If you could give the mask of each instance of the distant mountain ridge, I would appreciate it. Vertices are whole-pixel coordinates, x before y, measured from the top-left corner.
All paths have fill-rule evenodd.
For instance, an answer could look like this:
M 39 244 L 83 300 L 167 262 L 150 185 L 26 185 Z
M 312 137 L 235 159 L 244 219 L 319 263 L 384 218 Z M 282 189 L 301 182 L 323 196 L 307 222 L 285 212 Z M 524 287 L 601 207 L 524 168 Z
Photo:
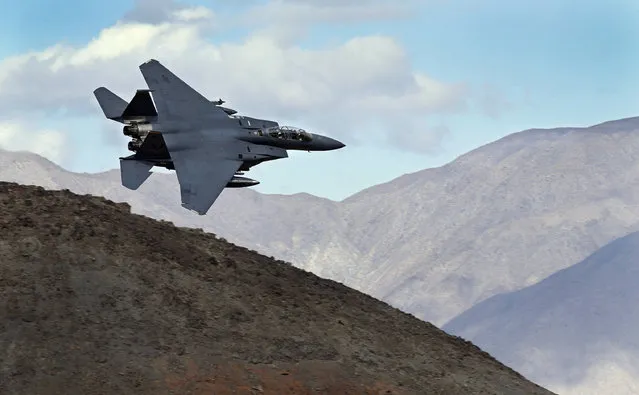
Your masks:
M 133 192 L 120 187 L 118 171 L 95 174 L 76 174 L 65 171 L 34 155 L 3 152 L 0 156 L 0 179 L 104 196 L 112 200 L 130 202 L 134 212 L 171 221 L 181 226 L 200 227 L 214 232 L 233 242 L 293 263 L 318 275 L 336 280 L 388 302 L 423 319 L 441 325 L 478 302 L 498 293 L 516 290 L 535 283 L 557 271 L 578 262 L 610 241 L 639 229 L 639 118 L 630 118 L 582 128 L 534 129 L 513 134 L 463 155 L 447 165 L 402 176 L 392 181 L 366 189 L 338 203 L 306 194 L 286 195 L 266 195 L 247 189 L 224 191 L 208 216 L 201 217 L 185 211 L 179 205 L 175 175 L 155 174 L 139 191 Z
M 504 363 L 515 368 L 527 377 L 562 395 L 627 395 L 639 393 L 639 312 L 636 304 L 639 294 L 639 231 L 612 241 L 581 262 L 558 272 L 536 284 L 517 291 L 496 295 L 472 307 L 445 325 L 444 330 L 474 342 Z

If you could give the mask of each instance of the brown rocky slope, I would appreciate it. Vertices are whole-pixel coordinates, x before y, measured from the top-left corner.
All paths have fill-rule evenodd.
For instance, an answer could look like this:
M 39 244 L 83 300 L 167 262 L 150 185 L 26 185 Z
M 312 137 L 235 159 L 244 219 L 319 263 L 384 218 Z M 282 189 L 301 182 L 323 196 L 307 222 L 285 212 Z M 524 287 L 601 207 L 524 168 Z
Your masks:
M 101 198 L 0 182 L 0 394 L 356 394 L 550 394 L 474 346 L 364 294 L 229 243 L 201 231 L 178 228 L 169 223 L 131 214 L 127 204 L 116 204 Z

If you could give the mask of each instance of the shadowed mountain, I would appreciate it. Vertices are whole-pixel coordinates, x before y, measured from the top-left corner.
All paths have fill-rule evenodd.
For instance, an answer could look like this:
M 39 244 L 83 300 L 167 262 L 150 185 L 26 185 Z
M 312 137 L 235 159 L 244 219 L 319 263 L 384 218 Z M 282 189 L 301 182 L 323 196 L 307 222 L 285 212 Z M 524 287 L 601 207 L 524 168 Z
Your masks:
M 320 276 L 336 280 L 388 302 L 419 317 L 441 325 L 474 304 L 497 293 L 521 289 L 581 260 L 611 240 L 639 229 L 639 118 L 631 118 L 584 128 L 562 128 L 519 132 L 479 148 L 442 167 L 420 171 L 365 190 L 341 202 L 335 202 L 305 194 L 287 196 L 261 194 L 249 189 L 224 191 L 208 216 L 200 217 L 181 208 L 175 175 L 156 174 L 136 193 L 120 187 L 118 171 L 96 174 L 73 174 L 33 155 L 6 152 L 0 155 L 0 179 L 100 195 L 116 201 L 129 201 L 134 212 L 172 221 L 181 226 L 199 227 L 215 232 L 231 241 L 293 263 Z
M 131 214 L 127 204 L 116 204 L 100 198 L 0 182 L 0 392 L 26 394 L 165 394 L 172 393 L 355 394 L 550 394 L 472 345 L 371 297 L 334 282 L 226 242 L 210 234 Z
M 639 231 L 611 242 L 580 263 L 558 272 L 537 284 L 518 291 L 494 296 L 476 305 L 443 326 L 446 331 L 471 340 L 503 362 L 543 385 L 562 394 L 630 395 L 639 393 L 639 310 L 635 307 L 639 296 Z

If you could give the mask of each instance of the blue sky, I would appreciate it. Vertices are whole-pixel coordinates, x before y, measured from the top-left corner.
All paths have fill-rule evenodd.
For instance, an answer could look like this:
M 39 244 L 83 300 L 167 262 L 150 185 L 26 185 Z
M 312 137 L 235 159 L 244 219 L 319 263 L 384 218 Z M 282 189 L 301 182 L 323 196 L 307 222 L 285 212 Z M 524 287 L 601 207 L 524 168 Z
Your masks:
M 392 37 L 405 49 L 413 69 L 445 83 L 466 83 L 478 97 L 465 112 L 423 115 L 424 131 L 434 124 L 445 124 L 450 131 L 443 139 L 440 147 L 424 153 L 414 153 L 391 145 L 351 143 L 347 135 L 339 138 L 349 145 L 340 151 L 328 153 L 296 153 L 289 159 L 266 164 L 250 173 L 263 183 L 256 189 L 269 193 L 307 192 L 338 200 L 369 186 L 390 180 L 405 173 L 445 164 L 461 154 L 511 133 L 535 127 L 585 126 L 609 120 L 639 115 L 639 5 L 632 1 L 508 1 L 487 0 L 483 2 L 453 0 L 426 2 L 406 19 L 373 20 L 344 23 L 317 23 L 298 45 L 317 50 L 337 45 L 353 37 L 379 35 Z M 61 42 L 75 46 L 84 46 L 103 29 L 113 25 L 133 7 L 133 1 L 119 0 L 108 2 L 26 0 L 19 2 L 0 0 L 0 33 L 3 38 L 0 48 L 0 65 L 3 57 L 41 50 Z M 63 129 L 74 139 L 74 147 L 83 146 L 82 151 L 66 158 L 61 165 L 75 171 L 100 171 L 117 166 L 117 156 L 128 154 L 126 150 L 102 146 L 105 128 L 118 133 L 118 128 L 94 113 L 83 116 L 48 115 L 37 120 L 39 127 Z M 261 1 L 248 1 L 237 7 L 238 2 L 201 0 L 187 3 L 205 5 L 219 15 L 237 16 Z M 252 23 L 215 32 L 209 39 L 219 43 L 240 41 L 250 32 Z M 482 103 L 499 109 L 496 116 L 482 107 Z M 136 74 L 138 70 L 121 71 Z

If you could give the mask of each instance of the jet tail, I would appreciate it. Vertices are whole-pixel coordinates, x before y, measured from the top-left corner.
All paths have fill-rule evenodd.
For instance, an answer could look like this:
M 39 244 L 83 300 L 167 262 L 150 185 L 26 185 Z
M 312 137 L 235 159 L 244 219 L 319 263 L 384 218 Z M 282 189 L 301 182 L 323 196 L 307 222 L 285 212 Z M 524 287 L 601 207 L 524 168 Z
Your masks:
M 146 119 L 156 117 L 158 114 L 150 94 L 150 90 L 137 90 L 133 98 L 121 115 L 124 120 L 131 120 L 139 118 L 144 118 Z
M 147 162 L 140 161 L 133 159 L 120 158 L 121 181 L 122 185 L 127 188 L 133 190 L 137 190 L 149 177 L 152 173 L 150 171 L 153 165 Z
M 141 121 L 152 122 L 154 118 L 158 115 L 149 90 L 138 90 L 130 103 L 128 103 L 105 87 L 95 89 L 94 94 L 106 118 L 122 123 L 129 121 Z

